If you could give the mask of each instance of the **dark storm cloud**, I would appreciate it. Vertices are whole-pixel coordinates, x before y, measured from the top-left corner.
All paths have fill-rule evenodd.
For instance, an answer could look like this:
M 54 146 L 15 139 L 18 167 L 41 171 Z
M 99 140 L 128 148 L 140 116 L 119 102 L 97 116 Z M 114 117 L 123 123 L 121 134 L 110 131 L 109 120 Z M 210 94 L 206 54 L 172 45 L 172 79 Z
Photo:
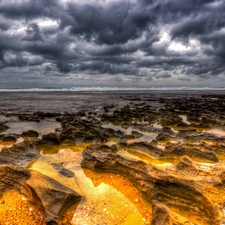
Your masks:
M 108 74 L 115 77 L 114 81 L 121 82 L 123 78 L 133 76 L 134 82 L 141 77 L 147 81 L 165 79 L 181 80 L 190 80 L 196 77 L 204 77 L 208 79 L 225 75 L 225 14 L 225 2 L 221 0 L 127 0 L 104 1 L 100 0 L 80 1 L 40 0 L 1 0 L 0 5 L 0 75 L 4 75 L 9 69 L 13 70 L 23 78 L 21 71 L 26 71 L 27 75 L 31 71 L 37 74 L 56 76 L 68 74 L 78 74 L 101 75 L 104 80 Z
M 10 24 L 4 21 L 0 21 L 0 28 L 2 31 L 6 31 L 10 28 Z
M 35 41 L 41 41 L 43 40 L 42 35 L 40 31 L 39 26 L 35 23 L 33 23 L 29 25 L 26 31 L 27 35 L 24 39 L 25 40 L 34 42 Z
M 49 1 L 43 0 L 24 0 L 26 1 L 18 0 L 19 1 L 14 0 L 10 1 L 2 0 L 0 3 L 0 13 L 7 18 L 14 19 L 26 19 L 26 20 L 43 17 L 54 17 L 55 14 L 60 9 L 60 7 L 57 0 L 47 0 Z
M 80 5 L 76 4 L 70 4 L 68 9 L 68 13 L 73 19 L 70 24 L 62 18 L 61 23 L 63 27 L 70 25 L 70 30 L 71 34 L 81 36 L 85 38 L 86 40 L 91 41 L 91 40 L 99 44 L 106 44 L 110 45 L 115 44 L 124 43 L 130 40 L 138 38 L 142 34 L 143 30 L 148 29 L 148 25 L 155 22 L 156 16 L 155 14 L 151 13 L 151 9 L 146 10 L 142 8 L 138 5 L 134 5 L 127 1 L 114 1 L 116 2 L 109 3 L 106 7 L 97 5 L 92 3 Z

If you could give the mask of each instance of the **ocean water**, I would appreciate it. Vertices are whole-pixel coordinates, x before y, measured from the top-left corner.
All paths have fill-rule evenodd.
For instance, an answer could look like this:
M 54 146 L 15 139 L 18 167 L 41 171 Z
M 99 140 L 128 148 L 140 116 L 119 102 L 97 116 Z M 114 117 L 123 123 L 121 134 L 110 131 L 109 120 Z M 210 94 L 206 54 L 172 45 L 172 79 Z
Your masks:
M 185 87 L 175 88 L 114 88 L 105 87 L 85 88 L 78 87 L 80 88 L 58 88 L 54 89 L 50 88 L 14 89 L 0 89 L 0 114 L 9 114 L 11 115 L 21 113 L 31 113 L 36 111 L 53 112 L 76 112 L 81 111 L 86 112 L 90 111 L 99 114 L 104 113 L 104 106 L 109 105 L 115 105 L 115 110 L 133 102 L 137 103 L 146 102 L 150 102 L 155 107 L 163 107 L 159 101 L 160 98 L 168 99 L 171 98 L 188 98 L 186 97 L 202 98 L 202 95 L 207 95 L 211 94 L 216 95 L 225 95 L 225 88 L 189 88 Z
M 142 87 L 71 87 L 69 88 L 25 88 L 21 89 L 17 88 L 13 88 L 9 89 L 5 88 L 0 89 L 0 92 L 47 92 L 54 91 L 52 92 L 60 91 L 64 92 L 65 91 L 73 91 L 71 92 L 78 91 L 76 92 L 85 91 L 83 92 L 90 91 L 189 91 L 206 90 L 204 91 L 217 90 L 225 90 L 225 87 L 148 87 L 150 88 Z

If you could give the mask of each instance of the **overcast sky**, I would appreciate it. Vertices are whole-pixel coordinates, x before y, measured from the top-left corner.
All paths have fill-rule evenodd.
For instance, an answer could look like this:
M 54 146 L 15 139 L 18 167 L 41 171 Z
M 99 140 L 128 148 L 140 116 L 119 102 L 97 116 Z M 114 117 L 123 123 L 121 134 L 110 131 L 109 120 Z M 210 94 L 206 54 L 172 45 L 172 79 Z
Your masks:
M 146 87 L 179 86 L 194 86 L 225 87 L 225 0 L 219 0 L 91 0 L 0 0 L 0 88 L 54 87 L 93 86 Z

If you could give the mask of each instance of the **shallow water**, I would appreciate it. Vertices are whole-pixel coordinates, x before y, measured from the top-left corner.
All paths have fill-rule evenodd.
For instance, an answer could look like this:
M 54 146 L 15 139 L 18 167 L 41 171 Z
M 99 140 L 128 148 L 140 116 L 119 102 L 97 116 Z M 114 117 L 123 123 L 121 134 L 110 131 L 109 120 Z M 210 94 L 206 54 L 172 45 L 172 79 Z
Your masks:
M 120 131 L 127 135 L 131 135 L 132 133 L 132 131 L 134 131 L 138 132 L 144 136 L 138 137 L 140 138 L 128 139 L 127 142 L 129 143 L 140 142 L 144 141 L 142 142 L 149 142 L 149 143 L 156 138 L 158 134 L 151 132 L 145 132 L 135 129 L 131 127 L 130 127 L 126 129 L 121 126 L 112 124 L 113 123 L 107 123 L 109 124 L 105 124 L 101 126 L 105 128 L 110 128 L 116 131 Z M 109 145 L 114 144 L 110 142 Z
M 192 124 L 187 120 L 187 116 L 183 115 L 178 116 L 181 117 L 184 123 L 186 123 L 188 125 Z
M 217 129 L 211 129 L 204 132 L 212 134 L 222 137 L 225 137 L 225 130 Z
M 18 117 L 15 116 L 7 117 L 3 115 L 0 115 L 0 122 L 4 122 L 2 123 L 7 122 L 14 122 L 18 121 Z
M 152 126 L 155 128 L 162 129 L 163 127 L 158 123 L 154 123 Z
M 41 135 L 39 136 L 44 135 L 53 132 L 55 132 L 55 129 L 61 127 L 60 123 L 57 122 L 53 120 L 49 120 L 45 119 L 47 120 L 42 120 L 39 122 L 27 121 L 23 122 L 19 121 L 15 122 L 7 122 L 6 125 L 10 128 L 0 134 L 9 134 L 11 133 L 20 134 L 25 131 L 32 130 L 38 131 L 37 132 Z
M 149 164 L 154 165 L 157 167 L 165 168 L 173 166 L 172 162 L 168 162 L 162 161 L 164 160 L 155 159 L 149 156 L 148 154 L 140 152 L 136 150 L 129 150 L 127 151 L 123 150 L 119 150 L 117 154 L 118 154 L 124 158 L 131 160 L 138 161 L 143 161 L 147 163 L 151 163 Z M 168 161 L 168 159 L 166 160 Z
M 130 128 L 132 127 L 127 128 L 127 129 L 122 127 L 122 126 L 111 124 L 113 123 L 109 123 L 107 124 L 103 124 L 102 127 L 105 128 L 110 128 L 116 131 L 120 131 L 126 134 L 126 135 L 130 135 L 131 133 L 134 129 Z

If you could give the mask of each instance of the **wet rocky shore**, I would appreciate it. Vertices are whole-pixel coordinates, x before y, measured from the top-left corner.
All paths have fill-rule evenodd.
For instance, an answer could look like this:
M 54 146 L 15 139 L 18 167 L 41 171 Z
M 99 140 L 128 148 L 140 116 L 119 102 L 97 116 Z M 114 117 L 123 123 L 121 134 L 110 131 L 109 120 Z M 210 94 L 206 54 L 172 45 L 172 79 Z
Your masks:
M 0 125 L 0 224 L 69 224 L 73 225 L 82 224 L 126 224 L 179 225 L 183 224 L 202 225 L 221 225 L 225 223 L 225 93 L 217 91 L 212 92 L 142 92 L 72 93 L 5 93 L 1 94 Z M 13 208 L 14 203 L 19 207 Z

